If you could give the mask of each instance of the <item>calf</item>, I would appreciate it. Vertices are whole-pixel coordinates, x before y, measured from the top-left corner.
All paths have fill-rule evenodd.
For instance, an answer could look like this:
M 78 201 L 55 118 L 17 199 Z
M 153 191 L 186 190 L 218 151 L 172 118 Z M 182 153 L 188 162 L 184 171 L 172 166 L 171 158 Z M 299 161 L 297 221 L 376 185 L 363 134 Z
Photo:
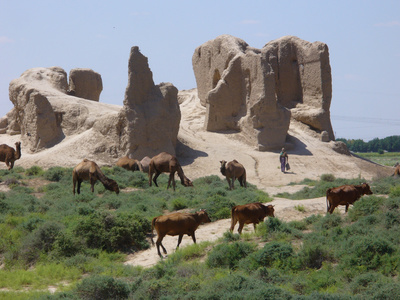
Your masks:
M 354 203 L 356 201 L 362 196 L 366 194 L 367 196 L 372 194 L 370 187 L 367 183 L 364 183 L 360 185 L 345 185 L 333 188 L 329 188 L 326 192 L 327 212 L 332 214 L 335 208 L 339 205 L 346 205 L 345 212 L 347 212 L 349 205 Z
M 231 226 L 230 231 L 232 232 L 237 222 L 239 221 L 239 226 L 238 230 L 239 234 L 241 234 L 244 224 L 249 224 L 253 223 L 254 229 L 255 230 L 258 223 L 263 221 L 266 216 L 274 217 L 274 210 L 273 205 L 266 206 L 262 204 L 257 202 L 258 203 L 252 203 L 243 205 L 239 205 L 232 208 L 231 213 Z
M 205 210 L 200 211 L 192 214 L 190 213 L 174 213 L 167 215 L 156 217 L 152 220 L 152 234 L 155 227 L 158 237 L 156 243 L 158 253 L 161 258 L 163 257 L 160 251 L 160 245 L 166 255 L 168 253 L 162 243 L 163 238 L 167 235 L 175 236 L 177 235 L 179 236 L 178 240 L 177 249 L 178 249 L 181 242 L 184 234 L 192 237 L 194 243 L 196 243 L 195 232 L 199 225 L 203 223 L 211 222 L 210 218 Z M 154 245 L 153 237 L 151 237 L 152 244 Z

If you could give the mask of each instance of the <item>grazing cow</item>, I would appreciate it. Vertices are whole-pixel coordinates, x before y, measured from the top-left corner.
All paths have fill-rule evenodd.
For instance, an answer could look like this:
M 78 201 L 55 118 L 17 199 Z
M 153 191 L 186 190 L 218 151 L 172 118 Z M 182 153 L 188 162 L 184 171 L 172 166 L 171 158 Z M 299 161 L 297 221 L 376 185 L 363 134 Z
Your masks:
M 223 161 L 220 161 L 221 165 L 220 169 L 221 173 L 225 176 L 228 182 L 229 188 L 230 190 L 234 189 L 234 182 L 237 178 L 242 187 L 247 187 L 246 180 L 246 171 L 243 165 L 241 164 L 236 160 L 230 161 L 228 164 L 225 160 L 221 160 Z
M 160 245 L 162 248 L 164 253 L 167 254 L 166 248 L 162 245 L 162 241 L 165 236 L 168 235 L 174 236 L 179 235 L 177 247 L 176 249 L 178 249 L 181 242 L 184 234 L 192 237 L 194 243 L 196 243 L 195 232 L 199 225 L 203 223 L 211 222 L 210 218 L 205 210 L 202 210 L 193 214 L 189 213 L 174 213 L 167 215 L 156 217 L 152 220 L 152 234 L 155 227 L 157 234 L 157 239 L 156 244 L 158 253 L 161 258 L 163 257 L 160 251 Z M 151 241 L 154 246 L 153 236 L 151 236 Z
M 335 208 L 339 205 L 346 205 L 345 212 L 347 212 L 350 204 L 352 204 L 359 199 L 362 195 L 371 195 L 372 193 L 370 186 L 366 183 L 359 185 L 345 185 L 333 188 L 329 188 L 326 192 L 327 212 L 332 214 Z
M 266 216 L 274 217 L 274 210 L 273 205 L 266 206 L 262 204 L 257 202 L 258 203 L 252 203 L 243 205 L 239 205 L 232 208 L 231 213 L 231 226 L 230 231 L 233 232 L 235 225 L 239 220 L 239 226 L 238 231 L 240 235 L 244 225 L 253 223 L 254 229 L 255 230 L 258 223 L 263 221 Z
M 94 185 L 98 179 L 103 184 L 106 189 L 114 192 L 119 195 L 119 189 L 118 185 L 116 181 L 105 176 L 98 165 L 93 161 L 87 160 L 89 159 L 85 159 L 73 169 L 72 177 L 73 179 L 73 193 L 75 196 L 75 187 L 77 183 L 77 193 L 80 194 L 80 189 L 82 181 L 89 181 L 91 185 L 91 192 L 94 193 Z
M 175 156 L 165 152 L 161 152 L 161 153 L 153 157 L 150 162 L 148 174 L 149 178 L 149 186 L 152 186 L 152 179 L 154 183 L 158 188 L 157 180 L 158 176 L 163 172 L 170 173 L 168 182 L 167 189 L 169 188 L 172 182 L 174 192 L 176 187 L 175 178 L 175 172 L 181 180 L 181 184 L 187 187 L 192 187 L 193 185 L 192 181 L 188 178 L 185 175 L 180 164 Z M 152 177 L 155 173 L 154 178 Z

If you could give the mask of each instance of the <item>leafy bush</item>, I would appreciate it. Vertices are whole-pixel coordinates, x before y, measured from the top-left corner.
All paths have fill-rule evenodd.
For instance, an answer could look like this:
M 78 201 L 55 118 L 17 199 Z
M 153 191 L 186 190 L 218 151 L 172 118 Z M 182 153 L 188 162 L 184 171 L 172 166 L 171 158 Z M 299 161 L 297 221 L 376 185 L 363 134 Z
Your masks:
M 327 248 L 327 247 L 321 244 L 317 243 L 305 243 L 302 248 L 298 254 L 298 258 L 300 263 L 300 266 L 303 268 L 319 269 L 322 267 L 322 263 L 325 261 L 329 260 L 331 257 Z
M 343 250 L 343 256 L 344 264 L 350 267 L 358 266 L 360 267 L 364 267 L 369 270 L 374 269 L 381 267 L 382 262 L 385 258 L 384 256 L 392 254 L 396 251 L 394 245 L 382 237 L 376 236 L 373 237 L 369 236 L 354 236 L 349 238 Z
M 71 177 L 72 172 L 69 172 L 71 170 L 59 167 L 51 167 L 51 168 L 44 172 L 43 177 L 47 180 L 54 182 L 59 182 L 65 176 Z
M 131 213 L 120 213 L 101 211 L 88 216 L 81 216 L 81 220 L 76 225 L 74 232 L 85 241 L 85 244 L 90 248 L 97 248 L 109 251 L 116 251 L 120 250 L 125 251 L 132 249 L 143 249 L 148 247 L 148 244 L 146 240 L 146 233 L 150 231 L 151 226 L 149 221 L 138 215 Z
M 128 285 L 124 282 L 120 280 L 115 279 L 109 276 L 95 275 L 84 279 L 77 286 L 77 293 L 81 299 L 90 299 L 97 300 L 102 299 L 106 300 L 111 299 L 127 299 L 129 296 L 130 290 Z
M 378 211 L 380 207 L 383 202 L 383 198 L 372 195 L 367 197 L 363 197 L 354 203 L 353 208 L 348 212 L 348 216 L 352 222 L 357 220 L 362 216 L 368 216 L 373 214 Z
M 334 182 L 336 179 L 334 175 L 332 174 L 322 174 L 320 177 L 321 181 L 330 182 Z
M 256 269 L 260 267 L 270 267 L 283 268 L 291 265 L 294 252 L 293 248 L 290 244 L 282 242 L 268 242 L 263 248 L 252 254 L 248 258 L 248 259 L 243 261 L 242 266 L 245 268 Z
M 33 166 L 31 167 L 25 171 L 25 174 L 28 176 L 35 176 L 43 174 L 44 172 L 42 168 L 38 166 Z
M 255 251 L 255 245 L 250 243 L 246 242 L 237 241 L 230 244 L 221 244 L 216 246 L 211 252 L 208 256 L 207 261 L 207 265 L 214 268 L 217 267 L 227 267 L 231 269 L 236 268 L 238 261 L 247 256 L 251 253 Z
M 43 224 L 31 233 L 27 235 L 22 244 L 20 256 L 24 259 L 24 261 L 29 264 L 34 262 L 38 259 L 41 252 L 50 252 L 53 248 L 53 244 L 63 227 L 60 223 L 49 221 Z

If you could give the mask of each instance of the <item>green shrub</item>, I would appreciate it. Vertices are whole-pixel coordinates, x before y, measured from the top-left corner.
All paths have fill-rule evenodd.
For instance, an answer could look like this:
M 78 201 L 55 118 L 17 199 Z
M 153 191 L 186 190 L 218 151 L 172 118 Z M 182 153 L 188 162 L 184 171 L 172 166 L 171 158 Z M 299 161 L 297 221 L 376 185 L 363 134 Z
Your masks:
M 400 185 L 395 185 L 397 186 L 394 186 L 390 188 L 389 197 L 395 198 L 396 197 L 400 197 Z
M 180 210 L 188 207 L 187 204 L 186 200 L 181 198 L 176 198 L 178 199 L 174 199 L 171 204 L 172 206 L 172 210 Z
M 37 176 L 43 174 L 44 172 L 42 168 L 38 166 L 33 166 L 31 167 L 25 171 L 25 175 L 30 176 Z
M 125 251 L 133 249 L 143 249 L 148 247 L 148 244 L 146 240 L 146 235 L 150 230 L 151 226 L 149 221 L 141 216 L 131 213 L 101 211 L 87 216 L 81 216 L 81 221 L 77 223 L 74 232 L 85 241 L 85 244 L 90 248 L 97 248 L 109 251 L 116 251 L 120 250 Z
M 383 202 L 383 198 L 372 195 L 373 196 L 363 197 L 355 202 L 352 209 L 348 211 L 348 216 L 352 222 L 357 220 L 362 216 L 368 216 L 373 214 L 379 211 L 380 207 Z
M 342 253 L 344 262 L 346 266 L 352 267 L 356 266 L 365 268 L 369 270 L 372 269 L 376 269 L 383 266 L 382 262 L 385 260 L 385 256 L 390 255 L 396 251 L 396 249 L 393 244 L 382 237 L 376 236 L 351 236 L 348 240 L 344 248 Z
M 355 277 L 349 286 L 353 294 L 359 294 L 363 293 L 367 291 L 372 291 L 371 287 L 377 284 L 381 284 L 389 282 L 388 281 L 385 276 L 379 273 L 373 272 L 368 272 L 359 275 Z
M 336 179 L 334 175 L 332 174 L 322 174 L 320 177 L 321 181 L 330 182 L 334 182 Z
M 384 300 L 400 299 L 400 283 L 389 283 L 391 284 L 382 285 L 381 287 L 377 288 L 373 291 L 372 290 L 372 295 L 370 295 L 371 299 Z
M 81 299 L 89 299 L 98 300 L 102 299 L 106 300 L 111 299 L 127 299 L 129 296 L 130 290 L 128 285 L 124 282 L 120 280 L 107 276 L 95 275 L 84 279 L 77 286 L 77 293 Z
M 23 260 L 28 264 L 33 263 L 38 259 L 41 252 L 50 252 L 53 248 L 53 244 L 63 227 L 60 223 L 49 221 L 42 224 L 42 225 L 26 236 L 22 243 L 21 250 L 20 254 Z
M 298 254 L 298 258 L 301 268 L 321 269 L 323 262 L 329 260 L 331 257 L 327 248 L 327 246 L 314 242 L 306 242 L 301 249 Z
M 67 176 L 67 171 L 65 168 L 57 167 L 51 167 L 46 171 L 44 172 L 43 177 L 47 180 L 54 182 L 59 182 L 65 176 Z M 72 173 L 73 172 L 69 173 L 68 171 L 68 177 L 70 177 Z
M 273 266 L 279 268 L 291 265 L 291 259 L 294 253 L 292 246 L 290 244 L 282 242 L 269 242 L 260 250 L 259 250 L 250 256 L 256 262 L 258 267 L 264 266 L 265 267 L 271 267 Z
M 238 241 L 230 244 L 221 244 L 216 246 L 211 252 L 208 256 L 207 261 L 207 265 L 210 267 L 227 267 L 231 269 L 235 269 L 239 261 L 247 256 L 251 253 L 255 251 L 255 245 L 251 244 L 247 242 L 242 242 Z

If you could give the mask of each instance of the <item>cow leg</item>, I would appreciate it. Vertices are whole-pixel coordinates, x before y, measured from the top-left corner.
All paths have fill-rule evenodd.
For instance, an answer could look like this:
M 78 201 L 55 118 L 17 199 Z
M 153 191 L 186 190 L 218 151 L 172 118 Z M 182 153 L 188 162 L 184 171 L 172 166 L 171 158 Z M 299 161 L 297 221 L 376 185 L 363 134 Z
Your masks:
M 157 179 L 161 173 L 157 172 L 156 172 L 154 177 L 153 180 L 154 183 L 158 188 Z
M 350 203 L 347 203 L 345 209 L 345 213 L 347 213 L 348 212 L 349 204 Z
M 240 184 L 241 187 L 243 187 L 243 177 L 239 177 L 238 180 Z
M 234 176 L 232 179 L 232 191 L 234 188 L 234 183 L 236 179 Z
M 232 189 L 231 184 L 231 182 L 229 178 L 227 177 L 226 177 L 230 191 Z
M 332 214 L 335 208 L 335 206 L 334 205 L 330 205 L 328 212 L 331 214 Z
M 244 226 L 244 223 L 243 223 L 239 221 L 239 226 L 238 231 L 240 235 Z
M 230 230 L 232 233 L 237 222 L 237 219 L 232 218 Z
M 183 234 L 180 234 L 178 238 L 178 243 L 176 249 L 176 251 L 179 247 L 179 246 L 181 243 L 183 236 Z
M 80 194 L 80 191 L 82 180 L 78 179 L 77 186 L 77 193 Z
M 162 244 L 162 240 L 164 236 L 158 236 L 156 243 L 158 254 L 162 259 L 163 257 L 160 251 L 160 246 L 162 247 L 164 254 L 167 254 L 167 252 L 165 248 Z
M 195 244 L 196 244 L 196 240 L 195 233 L 194 231 L 192 235 L 192 239 L 194 243 Z

